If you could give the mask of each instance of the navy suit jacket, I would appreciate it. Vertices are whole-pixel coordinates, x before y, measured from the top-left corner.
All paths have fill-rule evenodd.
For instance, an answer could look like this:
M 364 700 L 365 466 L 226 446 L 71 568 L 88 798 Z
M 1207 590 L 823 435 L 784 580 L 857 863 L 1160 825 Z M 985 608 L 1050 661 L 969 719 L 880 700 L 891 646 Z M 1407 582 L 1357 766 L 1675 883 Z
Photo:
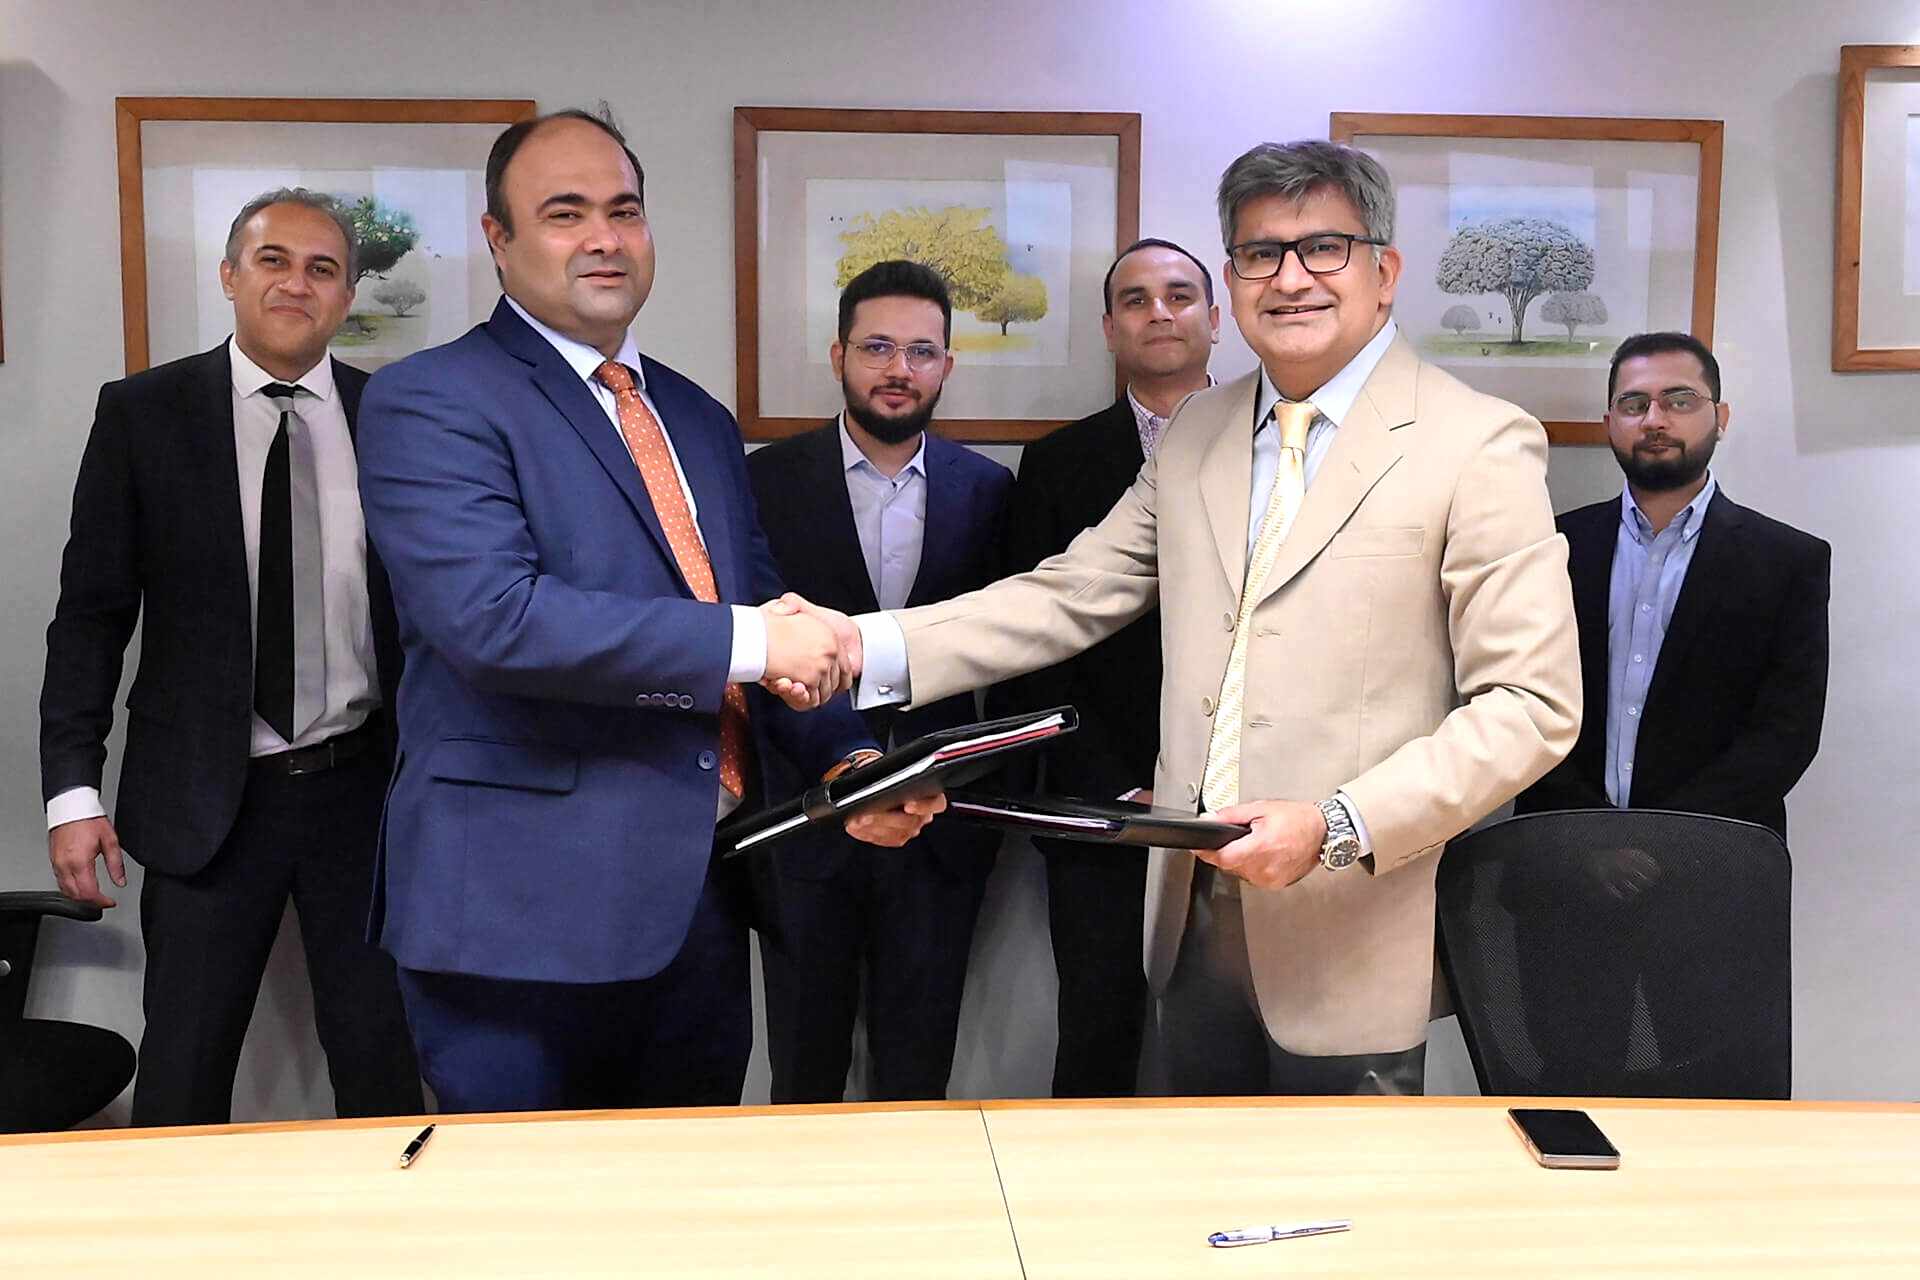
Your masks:
M 657 974 L 679 951 L 708 873 L 718 793 L 718 717 L 733 637 L 729 603 L 756 604 L 784 590 L 756 518 L 737 426 L 727 410 L 680 374 L 643 357 L 645 383 L 693 492 L 721 603 L 697 602 L 680 573 L 638 471 L 605 412 L 562 356 L 502 301 L 489 321 L 455 341 L 379 371 L 361 405 L 360 472 L 368 529 L 392 577 L 406 666 L 399 698 L 400 755 L 386 813 L 373 927 L 403 967 L 486 977 L 576 983 L 634 980 Z M 845 703 L 801 715 L 754 687 L 748 689 L 756 753 L 771 739 L 816 774 L 871 739 Z
M 252 732 L 254 622 L 236 458 L 230 350 L 224 341 L 218 347 L 104 385 L 75 486 L 72 525 L 61 569 L 59 601 L 49 630 L 40 733 L 43 800 L 75 786 L 100 787 L 124 654 L 136 622 L 145 614 L 138 670 L 127 698 L 128 728 L 114 817 L 116 832 L 131 855 L 150 869 L 184 877 L 207 866 L 231 831 L 245 787 Z M 401 659 L 386 576 L 369 546 L 365 579 L 382 707 L 374 716 L 375 727 L 388 732 Z M 354 434 L 366 374 L 335 360 L 332 367 L 350 435 Z
M 879 608 L 860 545 L 846 483 L 837 423 L 764 447 L 748 457 L 748 467 L 765 530 L 781 571 L 791 588 L 817 603 L 851 613 L 873 612 Z M 1001 550 L 1013 478 L 1005 467 L 931 433 L 925 439 L 927 503 L 921 562 L 908 598 L 908 607 L 944 600 L 990 583 L 1001 573 Z M 946 875 L 984 879 L 991 870 L 998 833 L 958 822 L 935 819 L 904 853 L 928 858 Z M 901 743 L 978 719 L 970 692 L 904 711 L 888 707 L 862 713 L 874 738 L 884 744 L 891 732 Z M 837 829 L 822 828 L 799 833 L 783 842 L 773 855 L 779 872 L 804 878 L 826 878 L 838 871 L 852 851 L 850 838 Z
M 1710 503 L 1664 640 L 1640 721 L 1629 807 L 1703 813 L 1761 823 L 1785 837 L 1785 796 L 1812 762 L 1820 740 L 1828 672 L 1828 612 L 1831 548 L 1825 541 L 1732 502 L 1721 488 Z M 1585 708 L 1579 739 L 1567 758 L 1517 799 L 1516 812 L 1609 807 L 1605 791 L 1610 581 L 1622 509 L 1618 497 L 1565 513 L 1556 522 L 1569 541 L 1569 564 L 1580 642 Z

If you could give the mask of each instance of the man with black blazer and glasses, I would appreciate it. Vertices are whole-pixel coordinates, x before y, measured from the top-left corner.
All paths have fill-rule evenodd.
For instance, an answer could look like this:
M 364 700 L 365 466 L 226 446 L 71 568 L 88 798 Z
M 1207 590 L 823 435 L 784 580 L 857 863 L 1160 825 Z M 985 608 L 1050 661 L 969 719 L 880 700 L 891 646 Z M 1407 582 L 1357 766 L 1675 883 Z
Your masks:
M 1115 403 L 1028 446 L 1022 456 L 1009 525 L 1008 572 L 1024 571 L 1066 547 L 1081 530 L 1100 521 L 1133 481 L 1184 398 L 1212 383 L 1207 369 L 1220 324 L 1209 273 L 1190 253 L 1171 241 L 1143 238 L 1120 255 L 1103 281 L 1105 338 L 1127 389 Z M 1056 1097 L 1127 1096 L 1134 1093 L 1146 1001 L 1142 956 L 1146 851 L 1041 838 L 1034 842 L 1046 858 L 1051 941 L 1058 978 L 1058 1042 L 1052 1088 Z M 1046 788 L 1055 794 L 1149 802 L 1159 737 L 1158 694 L 1161 678 L 1159 615 L 1156 609 L 1078 657 L 996 689 L 994 709 L 1012 712 L 1069 703 L 1079 708 L 1081 729 L 1045 754 Z
M 131 1114 L 136 1125 L 227 1123 L 237 1063 L 267 958 L 290 896 L 300 919 L 318 1027 L 340 1116 L 414 1113 L 424 1104 L 390 959 L 365 940 L 378 818 L 393 757 L 391 710 L 400 667 L 392 603 L 383 571 L 365 541 L 352 430 L 366 375 L 328 357 L 328 345 L 354 298 L 357 248 L 351 222 L 331 198 L 295 187 L 250 200 L 233 222 L 219 276 L 234 309 L 234 336 L 214 349 L 104 385 L 78 474 L 41 699 L 41 763 L 53 875 L 68 898 L 112 908 L 95 863 L 124 888 L 126 856 L 145 867 L 139 911 L 146 952 L 145 1023 Z M 115 815 L 109 819 L 99 792 L 125 647 L 144 614 Z
M 814 431 L 757 450 L 747 461 L 760 521 L 786 584 L 808 600 L 852 612 L 937 601 L 985 585 L 998 575 L 1011 476 L 1005 467 L 927 431 L 951 368 L 951 303 L 943 277 L 919 263 L 893 259 L 872 266 L 849 282 L 839 300 L 838 337 L 828 355 L 844 394 L 844 412 Z M 871 1066 L 868 1095 L 877 1101 L 946 1097 L 972 936 L 998 842 L 997 832 L 958 823 L 934 821 L 905 852 L 874 851 L 837 830 L 811 826 L 779 848 L 759 874 L 772 1102 L 839 1102 L 844 1093 L 865 972 L 864 1013 Z M 885 708 L 863 714 L 876 742 L 898 745 L 978 718 L 972 694 L 905 709 Z M 797 776 L 785 783 L 790 794 L 810 780 Z
M 1720 488 L 1709 464 L 1731 421 L 1716 357 L 1692 335 L 1667 332 L 1630 336 L 1613 354 L 1605 419 L 1610 443 L 1625 477 L 1623 495 L 1562 514 L 1581 655 L 1585 714 L 1572 754 L 1516 799 L 1517 813 L 1610 807 L 1673 810 L 1744 820 L 1786 836 L 1785 797 L 1814 759 L 1821 735 L 1829 662 L 1828 614 L 1831 549 L 1827 542 L 1736 503 Z M 1674 930 L 1739 931 L 1740 921 L 1703 919 L 1721 900 L 1668 887 L 1667 861 L 1659 848 L 1622 847 L 1567 860 L 1562 891 L 1515 910 L 1521 975 L 1563 972 L 1569 954 L 1584 965 L 1586 997 L 1575 1006 L 1549 998 L 1525 999 L 1530 1028 L 1543 1056 L 1542 1079 L 1558 1093 L 1593 1092 L 1596 1062 L 1627 1061 L 1638 991 L 1661 1061 L 1680 1064 L 1727 1047 L 1701 1044 L 1688 1011 L 1716 998 L 1726 976 L 1663 963 Z M 1647 1079 L 1640 1088 L 1650 1094 L 1686 1088 L 1683 1077 Z M 1570 1044 L 1588 1047 L 1580 1059 L 1554 1050 Z

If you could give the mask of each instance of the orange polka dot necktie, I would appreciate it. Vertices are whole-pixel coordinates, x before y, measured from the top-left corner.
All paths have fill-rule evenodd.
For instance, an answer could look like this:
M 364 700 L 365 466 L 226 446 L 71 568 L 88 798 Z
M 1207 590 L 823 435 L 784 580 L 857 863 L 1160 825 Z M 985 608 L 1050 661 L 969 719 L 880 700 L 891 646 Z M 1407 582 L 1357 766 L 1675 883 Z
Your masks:
M 698 600 L 709 603 L 719 602 L 709 557 L 694 522 L 661 426 L 638 391 L 632 371 L 619 362 L 606 361 L 597 368 L 594 377 L 614 393 L 621 434 L 641 477 L 680 570 Z M 749 749 L 748 712 L 744 691 L 737 683 L 724 686 L 720 719 L 719 781 L 735 796 L 744 796 Z

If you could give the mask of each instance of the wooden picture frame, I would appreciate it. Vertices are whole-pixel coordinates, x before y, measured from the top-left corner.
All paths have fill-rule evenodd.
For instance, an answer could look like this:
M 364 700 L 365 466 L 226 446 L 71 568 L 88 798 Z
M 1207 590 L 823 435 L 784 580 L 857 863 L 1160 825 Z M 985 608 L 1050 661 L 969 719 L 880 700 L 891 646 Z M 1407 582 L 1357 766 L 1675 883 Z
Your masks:
M 1838 138 L 1831 368 L 1836 372 L 1920 370 L 1920 138 L 1914 117 L 1920 114 L 1920 45 L 1843 45 L 1838 82 Z M 1906 121 L 1905 137 L 1894 121 Z
M 150 322 L 150 284 L 147 162 L 149 151 L 142 128 L 152 123 L 183 122 L 245 126 L 303 125 L 383 126 L 507 125 L 536 115 L 534 100 L 212 98 L 190 97 L 121 97 L 115 99 L 120 209 L 120 235 L 125 356 L 129 374 L 150 366 L 154 335 Z M 280 184 L 266 180 L 256 190 Z M 298 167 L 282 162 L 271 169 Z M 239 210 L 237 202 L 227 216 Z
M 1453 266 L 1442 281 L 1443 259 L 1408 258 L 1396 304 L 1404 335 L 1432 359 L 1475 387 L 1513 401 L 1541 419 L 1553 444 L 1604 444 L 1606 431 L 1596 412 L 1604 407 L 1606 358 L 1626 332 L 1683 328 L 1710 345 L 1713 333 L 1724 125 L 1720 120 L 1338 113 L 1330 115 L 1329 138 L 1368 149 L 1387 166 L 1400 192 L 1401 222 L 1395 240 L 1405 241 L 1411 204 L 1430 241 L 1443 234 L 1448 256 L 1467 222 L 1505 222 L 1480 211 L 1510 209 L 1516 222 L 1549 221 L 1557 234 L 1569 230 L 1546 214 L 1567 207 L 1587 230 L 1574 233 L 1574 253 L 1585 247 L 1585 285 L 1569 272 L 1553 322 L 1567 324 L 1568 339 L 1525 343 L 1521 337 L 1533 297 L 1548 297 L 1536 272 L 1527 294 L 1484 290 L 1466 292 L 1477 281 L 1472 271 Z M 1500 317 L 1498 300 L 1488 314 L 1497 324 L 1511 326 L 1509 339 L 1467 337 L 1450 317 L 1485 307 L 1450 306 L 1439 323 L 1455 335 L 1419 334 L 1405 304 L 1417 298 L 1431 311 L 1439 292 L 1460 297 L 1503 297 L 1508 315 Z M 1611 322 L 1605 296 L 1588 290 L 1599 277 L 1624 296 Z M 1614 324 L 1621 332 L 1576 338 L 1581 323 Z
M 890 219 L 968 214 L 1006 254 L 992 266 L 1002 280 L 1038 277 L 1046 302 L 1026 333 L 1008 334 L 1007 305 L 980 304 L 1001 323 L 998 342 L 972 307 L 954 306 L 956 369 L 946 382 L 935 429 L 957 441 L 1013 443 L 1035 439 L 1118 395 L 1118 380 L 1097 330 L 1084 317 L 1114 256 L 1139 236 L 1140 115 L 1134 113 L 859 110 L 742 106 L 733 111 L 737 417 L 747 440 L 772 440 L 815 428 L 840 409 L 842 398 L 826 364 L 843 265 L 862 252 L 860 234 L 877 244 Z M 956 285 L 956 304 L 969 294 Z

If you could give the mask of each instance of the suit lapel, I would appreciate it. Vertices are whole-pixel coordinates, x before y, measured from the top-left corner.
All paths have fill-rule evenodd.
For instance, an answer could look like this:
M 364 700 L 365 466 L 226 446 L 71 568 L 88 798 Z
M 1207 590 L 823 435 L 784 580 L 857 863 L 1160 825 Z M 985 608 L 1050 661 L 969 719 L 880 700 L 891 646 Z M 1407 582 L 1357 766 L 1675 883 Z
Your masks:
M 1713 616 L 1717 599 L 1742 597 L 1743 564 L 1734 551 L 1742 510 L 1717 490 L 1705 513 L 1696 548 L 1662 642 L 1658 661 L 1647 699 L 1649 706 L 1655 705 L 1666 687 L 1676 679 L 1684 659 Z
M 686 583 L 638 471 L 619 434 L 589 390 L 553 346 L 523 322 L 503 297 L 487 324 L 489 334 L 511 354 L 530 366 L 530 380 L 590 451 L 625 498 L 673 573 Z
M 1252 468 L 1253 415 L 1256 407 L 1259 371 L 1243 378 L 1227 401 L 1228 422 L 1208 445 L 1198 469 L 1199 493 L 1232 596 L 1238 598 L 1243 588 L 1246 560 Z
M 961 487 L 955 455 L 961 448 L 930 434 L 925 438 L 926 497 L 920 560 L 907 603 L 911 606 L 943 600 L 952 593 L 945 586 L 951 575 L 948 551 L 958 548 L 959 539 L 948 536 L 948 522 L 963 510 Z
M 1417 361 L 1402 340 L 1396 339 L 1385 353 L 1336 433 L 1260 592 L 1263 600 L 1282 588 L 1310 562 L 1347 521 L 1373 487 L 1402 455 L 1390 432 L 1416 420 L 1415 381 Z
M 721 601 L 742 600 L 746 590 L 744 568 L 736 552 L 734 491 L 725 463 L 715 446 L 714 435 L 699 428 L 703 408 L 687 393 L 687 384 L 671 377 L 656 362 L 642 356 L 648 394 L 669 437 L 697 507 L 697 518 Z M 628 471 L 637 473 L 629 458 Z M 736 440 L 729 447 L 740 448 Z
M 207 488 L 203 512 L 212 523 L 224 579 L 238 583 L 250 599 L 241 493 L 237 465 L 231 355 L 226 343 L 206 354 L 187 388 L 187 399 L 180 407 L 180 421 L 190 425 L 184 436 L 191 441 L 192 471 Z M 250 637 L 252 623 L 250 617 L 246 622 Z
M 874 612 L 879 606 L 867 569 L 853 515 L 841 450 L 839 424 L 834 420 L 825 431 L 816 432 L 802 445 L 806 471 L 807 492 L 818 496 L 814 508 L 818 521 L 819 553 L 832 575 L 839 580 L 846 594 L 844 598 L 855 603 L 855 612 Z

